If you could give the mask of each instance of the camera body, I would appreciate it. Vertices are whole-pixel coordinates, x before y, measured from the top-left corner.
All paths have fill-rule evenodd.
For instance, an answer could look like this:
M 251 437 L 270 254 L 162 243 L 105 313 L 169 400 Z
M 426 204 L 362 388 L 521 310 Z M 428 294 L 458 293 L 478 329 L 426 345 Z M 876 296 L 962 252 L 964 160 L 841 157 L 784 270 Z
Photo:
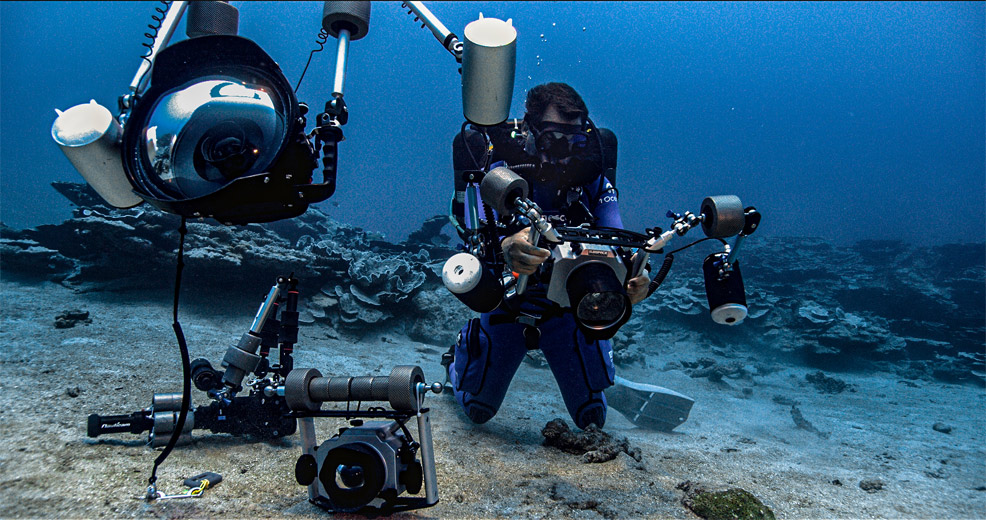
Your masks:
M 423 483 L 422 464 L 416 460 L 411 441 L 404 434 L 396 421 L 373 421 L 341 429 L 339 434 L 325 441 L 316 450 L 317 478 L 319 496 L 316 500 L 329 509 L 337 511 L 354 511 L 367 506 L 379 509 L 406 491 L 413 495 L 419 493 Z
M 302 443 L 302 454 L 296 462 L 295 476 L 298 483 L 308 488 L 309 501 L 332 512 L 376 512 L 389 513 L 432 506 L 439 501 L 430 422 L 430 409 L 422 407 L 425 392 L 441 393 L 441 384 L 425 385 L 422 369 L 415 366 L 396 366 L 390 376 L 324 377 L 316 369 L 296 369 L 289 373 L 278 393 L 284 395 L 292 416 L 298 419 Z M 320 444 L 316 440 L 314 417 L 348 418 L 352 427 L 342 428 L 336 435 Z M 348 409 L 351 401 L 387 401 L 391 407 L 375 407 L 362 411 Z M 346 402 L 347 410 L 320 410 L 323 402 Z M 416 419 L 416 441 L 405 424 Z M 417 495 L 424 490 L 424 497 L 409 497 L 402 494 Z M 374 420 L 364 423 L 363 418 Z
M 625 280 L 627 269 L 618 249 L 613 246 L 585 243 L 570 242 L 566 241 L 552 247 L 549 262 L 551 262 L 551 273 L 548 284 L 547 295 L 549 299 L 562 307 L 570 307 L 572 303 L 568 290 L 568 282 L 574 273 L 590 264 L 603 266 L 610 271 L 617 280 Z

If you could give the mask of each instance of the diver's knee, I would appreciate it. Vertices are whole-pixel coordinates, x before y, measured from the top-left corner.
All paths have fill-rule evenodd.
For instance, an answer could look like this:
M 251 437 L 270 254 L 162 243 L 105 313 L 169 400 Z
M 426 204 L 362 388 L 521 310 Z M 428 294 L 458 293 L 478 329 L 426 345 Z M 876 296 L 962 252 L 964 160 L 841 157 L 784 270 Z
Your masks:
M 584 430 L 591 424 L 595 424 L 600 429 L 604 426 L 606 418 L 606 406 L 602 403 L 596 402 L 588 405 L 580 409 L 573 419 L 577 427 Z
M 498 410 L 479 402 L 473 401 L 463 406 L 464 412 L 471 421 L 477 424 L 483 424 L 487 422 L 495 416 Z

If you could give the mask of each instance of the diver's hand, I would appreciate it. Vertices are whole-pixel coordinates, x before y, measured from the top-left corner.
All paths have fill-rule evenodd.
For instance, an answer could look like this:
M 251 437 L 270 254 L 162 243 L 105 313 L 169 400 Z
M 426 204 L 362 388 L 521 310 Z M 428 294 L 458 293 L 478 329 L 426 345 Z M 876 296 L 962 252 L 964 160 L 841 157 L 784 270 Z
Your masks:
M 501 243 L 506 265 L 513 272 L 530 275 L 536 271 L 539 265 L 546 261 L 550 255 L 550 251 L 532 245 L 529 241 L 530 226 L 510 236 L 505 237 Z
M 648 288 L 651 281 L 646 270 L 641 275 L 631 279 L 627 285 L 627 293 L 632 304 L 636 304 L 645 299 L 648 295 Z

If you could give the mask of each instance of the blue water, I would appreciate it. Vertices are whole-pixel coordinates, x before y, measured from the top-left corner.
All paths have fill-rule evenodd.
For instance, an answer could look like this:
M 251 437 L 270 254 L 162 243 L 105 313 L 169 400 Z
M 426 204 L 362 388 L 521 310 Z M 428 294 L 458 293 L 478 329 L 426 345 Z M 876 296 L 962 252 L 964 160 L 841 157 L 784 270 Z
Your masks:
M 624 222 L 633 229 L 666 224 L 665 210 L 696 210 L 703 196 L 733 192 L 765 214 L 762 235 L 817 235 L 844 243 L 866 238 L 902 239 L 919 243 L 984 241 L 985 148 L 984 3 L 646 3 L 430 2 L 431 10 L 456 34 L 479 14 L 512 19 L 519 33 L 513 115 L 522 116 L 525 90 L 545 81 L 567 81 L 582 94 L 596 123 L 613 129 L 620 138 L 619 184 Z M 351 113 L 341 151 L 338 194 L 321 205 L 334 217 L 401 240 L 426 217 L 445 212 L 452 189 L 450 144 L 462 121 L 458 72 L 454 59 L 395 2 L 374 2 L 369 36 L 352 44 L 345 96 Z M 139 66 L 144 30 L 156 5 L 148 2 L 1 2 L 0 27 L 0 220 L 14 228 L 61 221 L 71 215 L 68 203 L 48 186 L 53 180 L 82 181 L 49 137 L 55 111 L 93 99 L 113 109 Z M 322 2 L 232 2 L 240 11 L 240 34 L 255 40 L 278 61 L 292 85 L 297 81 L 320 26 Z M 331 39 L 325 53 L 316 54 L 298 97 L 318 110 L 330 96 L 335 51 Z

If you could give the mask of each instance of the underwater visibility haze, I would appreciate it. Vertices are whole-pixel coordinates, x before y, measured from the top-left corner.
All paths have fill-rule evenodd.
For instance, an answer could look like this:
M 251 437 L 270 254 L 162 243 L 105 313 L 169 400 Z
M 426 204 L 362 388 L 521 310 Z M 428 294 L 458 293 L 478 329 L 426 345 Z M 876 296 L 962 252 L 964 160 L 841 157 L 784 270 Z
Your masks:
M 984 216 L 984 7 L 978 3 L 873 2 L 713 3 L 589 2 L 439 2 L 431 9 L 455 33 L 480 14 L 512 20 L 518 32 L 516 76 L 511 116 L 522 117 L 525 93 L 531 86 L 550 81 L 568 82 L 582 95 L 596 124 L 613 129 L 619 139 L 621 211 L 631 230 L 662 224 L 666 210 L 694 206 L 706 195 L 733 192 L 770 215 L 761 234 L 776 236 L 819 236 L 844 244 L 863 239 L 889 239 L 923 243 L 982 242 L 986 231 Z M 451 191 L 451 141 L 462 121 L 459 78 L 454 60 L 394 2 L 374 4 L 369 35 L 351 44 L 345 95 L 352 117 L 340 155 L 339 193 L 322 205 L 332 216 L 401 241 L 423 219 L 446 211 Z M 16 227 L 56 222 L 70 214 L 68 206 L 48 187 L 51 181 L 81 181 L 48 136 L 55 111 L 94 99 L 112 108 L 137 70 L 153 5 L 140 2 L 2 2 L 2 64 L 2 221 Z M 320 2 L 232 2 L 240 11 L 240 34 L 257 41 L 277 62 L 293 85 L 300 76 L 320 27 Z M 331 40 L 326 50 L 315 55 L 297 96 L 317 110 L 330 96 L 335 58 Z M 182 26 L 174 39 L 186 38 Z
M 261 72 L 266 51 L 309 111 L 305 131 L 311 132 L 333 93 L 339 35 L 317 42 L 328 2 L 229 2 L 238 12 L 238 34 L 260 46 L 223 36 L 188 39 L 183 19 L 169 44 L 205 54 L 219 48 L 253 63 L 202 83 L 188 79 L 197 64 L 164 52 L 152 84 L 185 89 L 160 104 L 138 102 L 127 123 L 155 129 L 122 136 L 135 193 L 157 203 L 114 209 L 96 194 L 53 141 L 55 113 L 94 100 L 114 112 L 145 55 L 156 16 L 169 2 L 0 2 L 0 480 L 0 517 L 329 517 L 325 510 L 366 515 L 419 508 L 439 518 L 983 518 L 986 504 L 986 3 L 965 2 L 424 2 L 458 38 L 481 14 L 499 31 L 507 19 L 516 30 L 515 71 L 509 117 L 524 117 L 526 96 L 560 96 L 517 136 L 499 126 L 464 131 L 463 65 L 399 2 L 352 3 L 338 11 L 369 9 L 368 32 L 349 41 L 336 189 L 331 195 L 291 176 L 308 165 L 308 147 L 337 139 L 330 118 L 308 136 L 277 101 L 286 98 L 282 79 Z M 205 190 L 272 158 L 215 136 L 250 135 L 266 123 L 287 151 L 253 177 L 259 184 L 221 200 L 227 221 L 175 217 L 174 189 Z M 518 173 L 575 172 L 597 145 L 605 157 L 556 218 L 551 200 L 498 162 L 518 150 L 537 165 L 507 161 Z M 473 233 L 449 225 L 471 203 L 454 179 L 484 147 L 490 155 L 480 196 L 503 220 Z M 167 127 L 192 98 L 214 100 L 221 117 L 205 125 L 177 124 L 198 154 L 181 166 Z M 258 224 L 234 210 L 273 201 L 313 203 L 305 213 Z M 528 278 L 518 275 L 539 251 L 524 246 L 530 221 L 552 256 Z M 582 198 L 584 211 L 627 230 L 574 228 Z M 564 85 L 584 99 L 593 126 L 557 103 L 575 103 Z M 639 270 L 633 250 L 650 252 L 650 274 Z M 241 86 L 227 81 L 248 69 L 255 77 Z M 599 172 L 616 162 L 614 188 Z M 301 213 L 289 202 L 276 217 Z M 226 110 L 250 120 L 230 123 Z

